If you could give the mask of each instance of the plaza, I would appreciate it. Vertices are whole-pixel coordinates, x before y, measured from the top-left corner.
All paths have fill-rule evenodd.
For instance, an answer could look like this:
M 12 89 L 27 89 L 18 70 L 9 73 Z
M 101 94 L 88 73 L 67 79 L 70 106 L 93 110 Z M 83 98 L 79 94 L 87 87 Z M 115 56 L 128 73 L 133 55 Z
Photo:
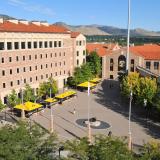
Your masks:
M 90 94 L 89 98 L 90 114 L 90 118 L 94 116 L 98 120 L 109 124 L 108 128 L 97 129 L 93 128 L 91 130 L 92 135 L 101 134 L 107 135 L 111 130 L 113 135 L 123 137 L 128 137 L 128 106 L 127 99 L 124 103 L 120 95 L 118 81 L 113 81 L 105 80 L 97 86 L 95 92 Z M 58 104 L 52 107 L 53 111 L 53 129 L 57 134 L 60 140 L 65 140 L 83 137 L 88 136 L 88 129 L 84 126 L 79 123 L 78 124 L 79 120 L 88 119 L 88 97 L 87 92 L 81 92 L 77 91 L 77 97 L 68 100 L 63 102 L 62 104 Z M 145 143 L 154 139 L 158 139 L 160 136 L 158 133 L 160 126 L 159 124 L 154 123 L 149 119 L 146 123 L 146 118 L 144 112 L 142 116 L 138 115 L 134 106 L 132 106 L 131 128 L 132 134 L 132 138 L 133 144 L 140 145 Z M 43 112 L 41 112 L 37 115 L 34 114 L 31 118 L 33 120 L 49 131 L 50 131 L 50 123 L 51 113 L 50 109 L 46 108 Z M 112 83 L 113 88 L 110 88 L 110 83 Z M 142 112 L 138 111 L 139 115 Z M 75 114 L 74 112 L 75 109 Z

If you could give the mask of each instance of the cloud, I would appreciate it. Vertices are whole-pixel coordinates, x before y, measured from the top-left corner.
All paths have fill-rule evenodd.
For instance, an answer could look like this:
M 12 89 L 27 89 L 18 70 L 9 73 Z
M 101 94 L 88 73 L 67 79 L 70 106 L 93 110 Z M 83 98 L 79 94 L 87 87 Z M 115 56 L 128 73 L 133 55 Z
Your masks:
M 36 13 L 41 14 L 52 17 L 53 15 L 54 17 L 55 13 L 51 8 L 47 7 L 41 5 L 33 4 L 26 3 L 21 0 L 8 0 L 8 4 L 13 6 L 21 8 L 29 12 L 32 12 Z

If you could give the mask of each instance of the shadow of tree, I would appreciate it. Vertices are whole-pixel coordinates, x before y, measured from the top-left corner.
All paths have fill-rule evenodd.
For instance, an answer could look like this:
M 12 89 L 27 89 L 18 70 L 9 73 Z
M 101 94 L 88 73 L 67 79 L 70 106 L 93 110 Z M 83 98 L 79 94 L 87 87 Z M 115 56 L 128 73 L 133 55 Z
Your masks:
M 105 80 L 101 83 L 101 87 L 95 92 L 97 98 L 95 100 L 100 104 L 107 108 L 112 110 L 122 115 L 128 119 L 129 103 L 129 99 L 122 97 L 122 96 L 120 92 L 119 82 L 117 81 L 109 80 Z M 146 118 L 146 111 L 143 106 L 139 106 L 132 103 L 132 114 L 131 121 L 133 121 L 137 123 L 143 127 L 146 133 L 153 137 L 154 138 L 160 138 L 160 123 L 159 123 L 153 119 Z

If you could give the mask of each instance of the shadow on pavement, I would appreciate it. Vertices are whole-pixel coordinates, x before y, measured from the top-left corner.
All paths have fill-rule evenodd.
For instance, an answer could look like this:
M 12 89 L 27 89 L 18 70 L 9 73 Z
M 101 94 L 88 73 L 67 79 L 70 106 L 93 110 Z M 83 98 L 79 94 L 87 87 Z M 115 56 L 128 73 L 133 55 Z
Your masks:
M 128 119 L 129 101 L 129 99 L 125 99 L 121 96 L 120 91 L 119 82 L 117 81 L 108 80 L 104 80 L 102 83 L 100 88 L 95 93 L 97 97 L 96 96 L 96 101 L 107 108 L 112 110 L 122 115 Z M 148 119 L 150 120 L 146 120 L 146 112 L 143 106 L 136 106 L 132 104 L 132 114 L 131 121 L 133 121 L 139 124 L 144 127 L 146 133 L 150 135 L 154 138 L 160 138 L 160 124 L 155 122 L 155 121 Z

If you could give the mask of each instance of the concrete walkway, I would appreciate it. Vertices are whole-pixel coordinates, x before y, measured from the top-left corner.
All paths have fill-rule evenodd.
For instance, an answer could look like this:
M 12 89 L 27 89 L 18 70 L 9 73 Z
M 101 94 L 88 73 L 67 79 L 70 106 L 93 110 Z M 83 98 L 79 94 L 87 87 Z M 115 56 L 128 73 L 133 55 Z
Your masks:
M 109 88 L 109 82 L 105 81 L 97 87 L 95 94 L 91 94 L 89 102 L 90 110 L 90 117 L 95 117 L 99 120 L 109 123 L 112 127 L 108 129 L 92 129 L 92 134 L 103 134 L 107 135 L 110 130 L 112 131 L 113 135 L 120 136 L 128 136 L 128 108 L 125 107 L 129 104 L 122 105 L 124 104 L 120 98 L 119 90 L 118 89 L 118 85 L 113 87 L 114 88 Z M 53 107 L 53 126 L 61 141 L 62 140 L 70 139 L 87 136 L 87 128 L 79 125 L 76 122 L 77 119 L 86 119 L 88 115 L 88 98 L 87 93 L 83 92 L 78 92 L 78 97 L 66 101 L 61 105 L 59 104 Z M 143 143 L 148 141 L 154 138 L 159 138 L 158 132 L 154 132 L 153 135 L 146 126 L 146 121 L 142 118 L 138 118 L 133 114 L 131 125 L 132 131 L 132 139 L 134 144 L 142 145 Z M 37 115 L 34 114 L 31 118 L 38 123 L 44 127 L 48 130 L 50 130 L 50 109 L 46 108 L 44 111 Z M 74 108 L 76 108 L 76 112 L 77 113 L 73 114 Z M 156 126 L 157 127 L 158 123 Z

